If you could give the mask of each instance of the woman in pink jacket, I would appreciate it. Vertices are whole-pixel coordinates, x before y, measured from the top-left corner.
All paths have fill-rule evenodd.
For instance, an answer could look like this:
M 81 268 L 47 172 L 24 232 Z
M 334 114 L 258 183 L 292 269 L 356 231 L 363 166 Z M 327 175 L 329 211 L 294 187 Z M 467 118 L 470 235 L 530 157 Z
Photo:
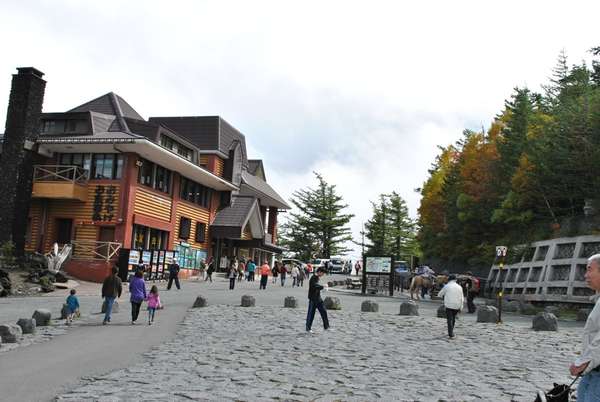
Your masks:
M 154 321 L 155 311 L 162 307 L 159 295 L 157 286 L 153 285 L 149 293 L 147 298 L 148 306 L 148 325 L 152 325 Z

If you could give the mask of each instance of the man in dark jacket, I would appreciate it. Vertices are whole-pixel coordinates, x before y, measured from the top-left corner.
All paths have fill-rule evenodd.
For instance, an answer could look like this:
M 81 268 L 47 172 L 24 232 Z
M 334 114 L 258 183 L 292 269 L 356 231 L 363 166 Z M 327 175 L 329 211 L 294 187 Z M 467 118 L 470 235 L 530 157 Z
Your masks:
M 180 269 L 179 265 L 175 261 L 169 265 L 169 279 L 167 287 L 167 290 L 170 290 L 171 287 L 174 280 L 177 288 L 179 290 L 181 289 L 180 284 L 178 277 L 178 272 L 179 274 Z
M 103 322 L 103 326 L 110 322 L 112 310 L 113 305 L 116 298 L 121 296 L 122 290 L 122 283 L 121 279 L 117 276 L 118 270 L 116 266 L 113 266 L 111 274 L 105 278 L 103 282 L 102 291 L 102 296 L 105 300 L 105 316 Z
M 318 309 L 322 319 L 325 331 L 329 328 L 329 323 L 327 313 L 320 295 L 320 291 L 325 287 L 319 284 L 319 280 L 325 273 L 325 269 L 321 267 L 322 268 L 317 269 L 316 275 L 311 276 L 309 283 L 309 290 L 308 294 L 309 304 L 306 322 L 306 332 L 312 333 L 311 329 L 316 310 Z

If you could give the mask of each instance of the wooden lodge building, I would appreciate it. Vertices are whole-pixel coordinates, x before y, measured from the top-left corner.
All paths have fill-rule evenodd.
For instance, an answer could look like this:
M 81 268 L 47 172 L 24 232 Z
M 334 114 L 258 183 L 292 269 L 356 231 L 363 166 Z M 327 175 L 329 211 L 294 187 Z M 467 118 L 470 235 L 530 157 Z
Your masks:
M 152 117 L 146 120 L 122 98 L 112 92 L 62 113 L 43 113 L 36 143 L 37 151 L 25 248 L 31 252 L 48 253 L 55 244 L 73 244 L 73 253 L 63 269 L 82 280 L 101 281 L 115 263 L 132 269 L 134 262 L 149 265 L 151 277 L 160 277 L 173 259 L 178 260 L 183 277 L 192 275 L 211 256 L 219 267 L 224 268 L 232 256 L 272 262 L 274 256 L 282 251 L 277 245 L 277 213 L 291 208 L 267 182 L 262 161 L 248 159 L 244 135 L 219 116 L 177 117 Z

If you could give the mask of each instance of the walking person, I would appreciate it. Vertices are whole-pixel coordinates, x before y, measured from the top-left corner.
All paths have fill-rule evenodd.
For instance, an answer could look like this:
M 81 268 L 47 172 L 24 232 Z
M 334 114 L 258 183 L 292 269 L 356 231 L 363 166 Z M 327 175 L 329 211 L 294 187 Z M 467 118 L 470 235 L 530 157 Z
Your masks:
M 287 268 L 284 264 L 280 263 L 279 264 L 280 271 L 281 285 L 282 287 L 285 286 L 285 282 L 287 274 L 288 273 Z
M 316 274 L 312 276 L 309 282 L 309 288 L 308 295 L 309 303 L 306 321 L 306 331 L 312 334 L 312 326 L 316 310 L 318 310 L 321 316 L 325 330 L 329 329 L 329 323 L 327 313 L 320 295 L 320 291 L 327 288 L 319 284 L 319 279 L 325 274 L 325 270 L 323 267 L 319 267 L 316 272 Z
M 266 291 L 266 286 L 268 281 L 268 277 L 271 272 L 271 269 L 268 264 L 267 260 L 265 260 L 263 264 L 260 268 L 260 272 L 261 278 L 260 285 L 259 289 L 265 289 Z
M 132 307 L 132 320 L 131 324 L 134 325 L 138 318 L 142 302 L 147 298 L 144 279 L 143 278 L 143 272 L 140 270 L 138 270 L 130 281 L 129 287 L 130 295 L 130 300 Z
M 230 264 L 228 271 L 228 277 L 230 282 L 229 287 L 230 290 L 234 290 L 236 279 L 238 276 L 237 265 L 235 261 L 235 259 L 233 259 Z
M 102 298 L 104 298 L 105 308 L 105 314 L 103 322 L 103 326 L 107 324 L 111 321 L 112 308 L 116 298 L 120 298 L 122 291 L 122 283 L 121 279 L 117 276 L 118 270 L 117 266 L 113 266 L 110 275 L 106 277 L 103 282 L 101 294 Z
M 298 287 L 302 286 L 303 288 L 303 282 L 305 278 L 305 273 L 304 269 L 300 268 L 298 271 L 297 281 L 297 285 Z
M 277 261 L 275 261 L 274 265 L 271 271 L 273 276 L 273 282 L 271 283 L 275 284 L 276 283 L 279 272 L 279 262 Z
M 67 298 L 66 300 L 67 310 L 66 325 L 71 325 L 73 318 L 79 309 L 80 307 L 78 299 L 75 295 L 76 295 L 76 289 L 72 289 L 70 290 L 70 294 Z
M 212 256 L 211 256 L 207 265 L 206 275 L 207 274 L 205 281 L 210 281 L 212 284 L 212 275 L 215 269 L 214 265 L 214 260 Z
M 175 261 L 173 261 L 169 266 L 169 279 L 167 287 L 167 290 L 170 290 L 173 282 L 174 281 L 177 288 L 179 290 L 181 289 L 180 284 L 178 277 L 178 274 L 180 270 L 180 268 L 179 264 Z
M 156 310 L 162 308 L 157 286 L 153 285 L 149 293 L 147 298 L 148 306 L 148 325 L 152 325 L 154 321 L 155 315 Z
M 299 269 L 296 265 L 294 265 L 291 271 L 291 275 L 292 277 L 293 283 L 292 287 L 299 286 L 298 278 L 300 270 Z
M 238 282 L 240 282 L 244 279 L 245 271 L 245 267 L 246 265 L 243 260 L 240 260 L 237 270 L 238 272 Z
M 587 402 L 598 401 L 598 395 L 600 395 L 600 348 L 598 344 L 600 337 L 600 298 L 597 298 L 594 307 L 588 317 L 583 332 L 583 336 L 582 349 L 581 353 L 570 366 L 570 374 L 574 376 L 582 375 L 581 381 L 577 388 L 577 402 Z M 595 254 L 588 258 L 585 279 L 588 287 L 596 291 L 600 291 L 600 254 Z
M 480 287 L 480 282 L 477 277 L 473 276 L 472 272 L 469 271 L 465 274 L 469 276 L 465 282 L 466 287 L 467 299 L 467 307 L 468 313 L 472 314 L 476 312 L 476 307 L 474 303 L 474 299 L 478 296 Z
M 438 297 L 443 298 L 445 309 L 446 307 L 446 313 L 449 339 L 455 338 L 454 331 L 456 316 L 460 310 L 461 311 L 463 307 L 464 301 L 463 289 L 456 281 L 456 276 L 452 274 L 448 278 L 448 282 L 438 294 Z
M 247 264 L 246 265 L 248 272 L 248 281 L 254 281 L 254 276 L 256 268 L 256 266 L 253 260 L 249 260 Z
M 360 272 L 361 268 L 361 265 L 359 261 L 356 261 L 355 265 L 354 267 L 356 272 L 356 276 L 358 276 Z

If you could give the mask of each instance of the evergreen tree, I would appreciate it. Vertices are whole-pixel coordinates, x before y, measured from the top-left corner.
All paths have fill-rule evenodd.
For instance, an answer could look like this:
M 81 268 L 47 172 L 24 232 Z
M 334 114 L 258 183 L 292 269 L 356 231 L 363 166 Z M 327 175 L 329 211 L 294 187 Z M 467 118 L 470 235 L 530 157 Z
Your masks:
M 283 245 L 298 256 L 305 260 L 312 258 L 329 258 L 333 255 L 343 254 L 351 250 L 345 245 L 352 240 L 350 227 L 346 226 L 354 215 L 342 213 L 347 206 L 343 202 L 343 198 L 336 193 L 335 186 L 328 184 L 320 174 L 314 173 L 319 183 L 316 189 L 311 188 L 301 189 L 294 192 L 291 201 L 296 208 L 298 212 L 291 212 L 288 222 L 284 225 L 284 236 Z

